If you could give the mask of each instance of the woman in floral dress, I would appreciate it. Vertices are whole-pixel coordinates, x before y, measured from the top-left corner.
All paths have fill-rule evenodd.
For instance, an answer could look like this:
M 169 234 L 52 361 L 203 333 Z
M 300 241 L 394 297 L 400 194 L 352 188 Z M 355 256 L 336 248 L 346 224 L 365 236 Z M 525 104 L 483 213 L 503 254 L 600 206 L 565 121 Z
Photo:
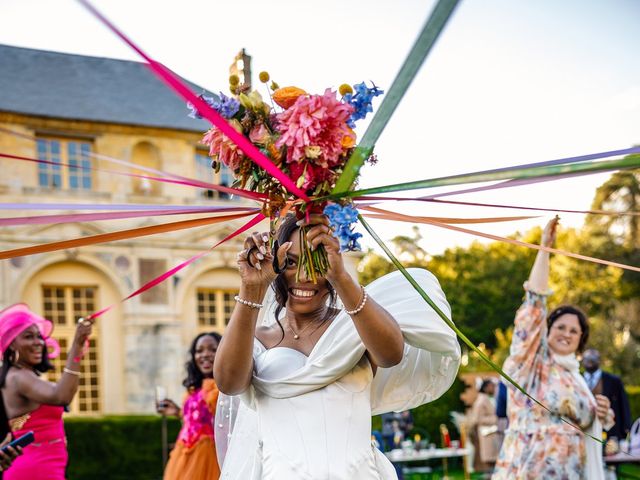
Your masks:
M 546 298 L 548 294 L 549 252 L 539 251 L 528 281 L 524 286 L 526 294 L 524 302 L 516 315 L 510 354 L 503 369 L 531 395 L 551 410 L 545 410 L 514 388 L 509 388 L 508 409 L 509 425 L 493 476 L 493 480 L 537 479 L 554 480 L 603 479 L 602 446 L 596 439 L 602 439 L 602 423 L 608 428 L 614 417 L 607 398 L 599 395 L 594 398 L 579 371 L 576 353 L 582 351 L 588 338 L 589 330 L 586 315 L 574 306 L 559 306 L 546 317 Z M 555 218 L 546 226 L 541 244 L 548 247 L 553 245 L 557 223 Z M 565 423 L 564 418 L 574 425 Z
M 215 446 L 213 424 L 219 392 L 213 376 L 213 366 L 218 345 L 221 337 L 216 333 L 204 333 L 197 336 L 192 343 L 190 350 L 190 360 L 186 363 L 187 377 L 182 384 L 188 389 L 182 410 L 172 400 L 166 399 L 158 405 L 158 411 L 166 415 L 182 416 L 183 424 L 176 443 L 164 472 L 164 480 L 188 479 L 193 480 L 217 480 L 220 475 Z

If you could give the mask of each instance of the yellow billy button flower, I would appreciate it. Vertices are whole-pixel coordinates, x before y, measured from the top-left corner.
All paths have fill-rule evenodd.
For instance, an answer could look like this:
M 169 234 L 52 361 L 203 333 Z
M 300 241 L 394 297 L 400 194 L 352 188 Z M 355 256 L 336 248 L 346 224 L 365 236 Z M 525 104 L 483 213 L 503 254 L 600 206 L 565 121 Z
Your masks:
M 270 76 L 268 72 L 264 71 L 263 71 L 259 73 L 259 78 L 262 83 L 266 83 L 270 80 Z
M 274 91 L 280 88 L 278 84 L 274 81 L 272 81 L 270 87 L 271 90 Z
M 233 74 L 235 75 L 230 75 L 229 80 L 230 87 L 231 86 L 236 86 L 238 85 L 240 80 L 239 79 L 238 75 Z
M 339 88 L 339 92 L 341 96 L 345 96 L 347 94 L 353 93 L 353 90 L 351 86 L 347 84 L 341 84 Z

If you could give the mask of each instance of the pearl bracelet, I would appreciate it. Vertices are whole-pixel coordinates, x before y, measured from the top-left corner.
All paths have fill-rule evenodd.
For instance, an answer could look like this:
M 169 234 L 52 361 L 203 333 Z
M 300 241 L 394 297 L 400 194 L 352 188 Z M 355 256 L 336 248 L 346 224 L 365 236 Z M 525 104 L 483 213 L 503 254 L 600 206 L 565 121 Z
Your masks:
M 345 309 L 346 313 L 352 316 L 357 314 L 363 309 L 366 304 L 368 297 L 366 290 L 361 285 L 361 291 L 362 289 L 363 296 L 361 301 L 355 309 L 350 311 L 350 310 Z
M 259 303 L 256 303 L 245 300 L 239 297 L 237 294 L 234 298 L 235 301 L 246 306 L 250 308 L 259 309 L 263 307 L 263 304 Z

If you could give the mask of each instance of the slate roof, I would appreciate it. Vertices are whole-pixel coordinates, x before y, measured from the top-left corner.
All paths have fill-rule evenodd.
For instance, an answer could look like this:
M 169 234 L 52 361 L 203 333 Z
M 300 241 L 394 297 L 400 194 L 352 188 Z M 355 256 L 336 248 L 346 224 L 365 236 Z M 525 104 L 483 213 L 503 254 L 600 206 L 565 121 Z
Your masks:
M 207 121 L 190 118 L 184 101 L 167 88 L 143 63 L 0 45 L 0 111 L 47 117 L 174 129 L 201 132 L 205 131 L 209 125 Z M 192 83 L 186 82 L 196 94 L 202 93 L 204 89 Z

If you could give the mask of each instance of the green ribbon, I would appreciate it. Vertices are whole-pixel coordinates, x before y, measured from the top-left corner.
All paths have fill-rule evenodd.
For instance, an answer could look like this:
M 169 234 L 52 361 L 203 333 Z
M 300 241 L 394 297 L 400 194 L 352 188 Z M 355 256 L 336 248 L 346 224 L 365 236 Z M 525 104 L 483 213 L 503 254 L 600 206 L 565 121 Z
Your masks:
M 483 352 L 471 342 L 468 338 L 446 315 L 420 286 L 399 261 L 361 215 L 358 215 L 358 219 L 367 231 L 384 251 L 388 257 L 419 294 L 438 315 L 456 334 L 460 339 L 488 365 L 510 383 L 519 391 L 528 398 L 544 409 L 553 414 L 550 409 L 532 396 L 521 386 L 508 375 L 494 362 Z M 564 417 L 558 416 L 563 422 L 575 428 L 586 435 L 600 443 L 604 443 L 602 439 L 599 439 L 592 435 L 582 431 L 579 427 Z
M 511 180 L 560 176 L 575 173 L 602 172 L 601 171 L 635 168 L 640 167 L 640 155 L 631 155 L 620 160 L 596 161 L 582 163 L 528 168 L 516 168 L 492 173 L 466 174 L 429 179 L 345 192 L 333 193 L 323 198 L 337 198 L 361 196 L 371 194 L 387 193 L 454 185 L 502 180 Z
M 367 129 L 363 137 L 347 162 L 341 175 L 337 181 L 332 193 L 344 192 L 351 188 L 364 162 L 368 159 L 372 152 L 375 144 L 421 66 L 460 0 L 439 0 L 408 55 Z

